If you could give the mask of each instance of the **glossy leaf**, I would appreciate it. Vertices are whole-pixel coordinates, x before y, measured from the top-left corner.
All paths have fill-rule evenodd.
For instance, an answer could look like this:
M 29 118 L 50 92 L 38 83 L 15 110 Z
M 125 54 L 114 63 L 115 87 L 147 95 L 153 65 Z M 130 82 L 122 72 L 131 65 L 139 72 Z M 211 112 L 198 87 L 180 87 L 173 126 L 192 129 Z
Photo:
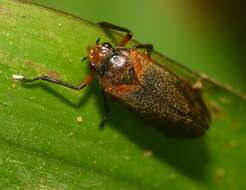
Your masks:
M 246 173 L 243 167 L 245 160 L 245 117 L 246 101 L 224 89 L 209 82 L 204 83 L 203 93 L 212 114 L 213 119 L 210 129 L 204 137 L 194 140 L 170 139 L 152 128 L 123 107 L 112 101 L 110 102 L 111 112 L 104 130 L 98 128 L 102 112 L 102 103 L 100 88 L 96 80 L 90 87 L 78 92 L 42 82 L 28 85 L 22 85 L 18 82 L 12 80 L 12 74 L 22 74 L 29 77 L 45 74 L 76 84 L 85 78 L 88 72 L 88 67 L 86 62 L 81 63 L 81 57 L 87 55 L 87 47 L 95 42 L 98 37 L 103 41 L 116 42 L 120 37 L 114 33 L 106 33 L 96 25 L 75 17 L 41 7 L 16 1 L 0 0 L 0 7 L 0 118 L 0 189 L 147 189 L 220 189 L 239 189 L 246 186 L 245 179 Z M 199 75 L 154 52 L 153 56 L 159 63 L 163 64 L 179 75 L 193 82 L 199 79 Z

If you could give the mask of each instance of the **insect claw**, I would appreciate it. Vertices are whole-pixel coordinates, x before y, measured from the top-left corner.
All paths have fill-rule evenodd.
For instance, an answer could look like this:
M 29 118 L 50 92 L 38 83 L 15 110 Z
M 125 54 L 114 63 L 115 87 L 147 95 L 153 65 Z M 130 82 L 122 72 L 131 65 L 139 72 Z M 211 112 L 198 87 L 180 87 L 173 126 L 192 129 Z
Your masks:
M 102 130 L 104 129 L 106 120 L 106 117 L 103 117 L 99 125 L 99 129 Z
M 22 75 L 20 74 L 13 74 L 12 77 L 13 80 L 22 81 L 26 78 Z
M 82 63 L 83 62 L 87 59 L 88 59 L 88 56 L 84 56 L 86 57 L 81 58 Z
M 96 45 L 98 45 L 100 41 L 100 39 L 99 37 L 96 41 Z

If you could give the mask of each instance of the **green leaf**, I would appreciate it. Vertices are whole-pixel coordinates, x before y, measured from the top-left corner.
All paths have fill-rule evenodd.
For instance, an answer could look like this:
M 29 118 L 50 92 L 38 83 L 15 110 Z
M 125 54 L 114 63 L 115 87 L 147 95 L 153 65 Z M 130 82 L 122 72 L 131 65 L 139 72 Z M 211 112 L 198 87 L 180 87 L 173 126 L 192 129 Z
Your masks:
M 208 79 L 204 84 L 203 94 L 210 109 L 213 118 L 210 129 L 204 137 L 194 140 L 184 140 L 168 138 L 153 129 L 123 107 L 114 102 L 110 102 L 111 112 L 104 130 L 98 128 L 102 112 L 102 103 L 99 84 L 95 81 L 90 86 L 80 92 L 76 92 L 62 87 L 42 82 L 38 82 L 32 85 L 23 85 L 12 80 L 12 74 L 22 74 L 29 77 L 45 74 L 49 74 L 65 81 L 77 84 L 86 77 L 88 70 L 87 62 L 81 63 L 81 57 L 87 55 L 87 47 L 95 42 L 98 37 L 103 41 L 116 42 L 119 38 L 119 34 L 112 33 L 113 39 L 105 33 L 96 25 L 70 15 L 58 12 L 41 7 L 16 1 L 0 0 L 0 7 L 0 118 L 0 189 L 130 189 L 241 189 L 246 186 L 245 178 L 246 172 L 243 167 L 245 162 L 245 129 L 245 114 L 246 104 L 245 97 L 231 92 L 231 89 L 224 88 Z M 199 74 L 193 72 L 186 68 L 155 52 L 153 56 L 157 61 L 188 80 L 194 82 L 200 78 Z

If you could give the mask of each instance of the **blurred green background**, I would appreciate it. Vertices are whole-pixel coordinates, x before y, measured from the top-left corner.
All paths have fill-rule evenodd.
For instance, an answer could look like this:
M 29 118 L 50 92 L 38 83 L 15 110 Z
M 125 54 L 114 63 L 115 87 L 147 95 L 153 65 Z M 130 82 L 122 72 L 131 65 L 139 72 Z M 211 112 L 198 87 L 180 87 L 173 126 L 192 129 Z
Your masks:
M 232 86 L 244 92 L 246 91 L 245 78 L 245 36 L 246 38 L 244 18 L 246 17 L 244 1 L 224 1 L 200 0 L 196 1 L 192 0 L 181 1 L 175 0 L 155 0 L 149 1 L 135 0 L 133 1 L 129 0 L 119 1 L 111 0 L 97 1 L 93 0 L 87 1 L 69 0 L 71 1 L 61 0 L 33 0 L 32 2 L 38 3 L 44 5 L 76 15 L 93 22 L 105 21 L 129 28 L 134 32 L 134 38 L 143 43 L 152 43 L 157 51 L 196 71 L 205 73 L 214 78 Z
M 101 99 L 99 99 L 100 90 L 94 82 L 91 87 L 79 93 L 48 84 L 36 84 L 24 87 L 10 80 L 12 74 L 20 73 L 28 77 L 40 73 L 61 73 L 64 80 L 78 83 L 86 72 L 81 70 L 81 75 L 74 73 L 87 65 L 81 65 L 80 58 L 86 52 L 85 47 L 96 40 L 98 34 L 105 35 L 93 25 L 89 26 L 80 20 L 17 1 L 1 0 L 0 11 L 0 43 L 1 71 L 0 116 L 0 189 L 128 189 L 160 189 L 164 187 L 175 189 L 245 189 L 245 143 L 245 118 L 246 102 L 219 88 L 205 88 L 205 97 L 213 117 L 211 128 L 205 137 L 190 141 L 166 138 L 121 106 L 110 101 L 111 114 L 105 130 L 101 131 L 97 129 L 100 119 Z M 188 0 L 184 3 L 177 0 L 167 1 L 117 1 L 92 1 L 88 2 L 78 1 L 53 1 L 35 1 L 35 2 L 78 15 L 92 22 L 107 21 L 132 29 L 137 40 L 143 43 L 153 43 L 158 51 L 196 71 L 202 72 L 246 92 L 244 73 L 245 27 L 244 21 L 245 15 L 244 6 L 230 2 L 204 1 L 196 1 Z M 83 118 L 82 122 L 77 121 L 78 116 Z

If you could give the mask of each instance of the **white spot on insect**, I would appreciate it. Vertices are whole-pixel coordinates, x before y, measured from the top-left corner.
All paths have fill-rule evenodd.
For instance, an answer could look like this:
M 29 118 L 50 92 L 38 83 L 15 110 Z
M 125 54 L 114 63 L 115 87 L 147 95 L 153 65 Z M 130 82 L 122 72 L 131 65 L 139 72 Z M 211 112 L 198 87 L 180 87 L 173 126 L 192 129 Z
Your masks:
M 194 90 L 201 90 L 203 87 L 202 81 L 200 80 L 198 81 L 197 82 L 192 85 L 194 86 L 192 86 Z
M 24 78 L 24 76 L 20 74 L 13 74 L 12 77 L 13 80 L 23 80 Z
M 123 67 L 126 63 L 127 62 L 126 58 L 121 56 L 115 55 L 110 59 L 110 61 L 113 65 L 114 68 Z

